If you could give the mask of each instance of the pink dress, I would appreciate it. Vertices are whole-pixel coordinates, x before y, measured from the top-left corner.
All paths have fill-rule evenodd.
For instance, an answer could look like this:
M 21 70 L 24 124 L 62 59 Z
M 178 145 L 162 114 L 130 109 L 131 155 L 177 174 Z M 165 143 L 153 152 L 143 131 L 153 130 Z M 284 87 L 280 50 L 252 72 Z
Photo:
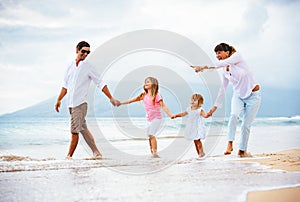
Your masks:
M 161 128 L 162 120 L 162 114 L 160 110 L 161 107 L 159 103 L 162 99 L 162 98 L 159 93 L 156 96 L 154 106 L 151 98 L 147 93 L 143 98 L 143 100 L 146 112 L 147 122 L 147 133 L 148 137 L 150 135 L 154 136 L 158 135 Z
M 152 121 L 154 119 L 162 119 L 162 114 L 160 108 L 161 108 L 159 103 L 162 99 L 161 95 L 158 92 L 155 99 L 155 103 L 153 106 L 153 102 L 151 97 L 147 94 L 143 97 L 143 101 L 146 112 L 147 119 L 148 121 Z

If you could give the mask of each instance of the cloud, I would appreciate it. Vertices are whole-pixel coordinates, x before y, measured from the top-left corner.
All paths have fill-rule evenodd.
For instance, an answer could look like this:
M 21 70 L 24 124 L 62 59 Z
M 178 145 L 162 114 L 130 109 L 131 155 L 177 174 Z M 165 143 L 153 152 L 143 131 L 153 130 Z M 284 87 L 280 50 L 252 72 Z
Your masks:
M 264 85 L 276 87 L 293 88 L 298 89 L 300 76 L 294 73 L 300 70 L 298 65 L 300 60 L 296 53 L 298 50 L 297 46 L 300 42 L 299 38 L 300 16 L 297 11 L 300 6 L 300 2 L 291 2 L 285 5 L 279 4 L 272 4 L 266 7 L 267 12 L 269 17 L 268 18 L 261 27 L 258 35 L 255 40 L 244 41 L 240 47 L 244 47 L 244 51 L 246 51 L 255 71 L 258 76 L 260 81 L 262 81 Z
M 241 30 L 239 35 L 242 37 L 246 38 L 255 37 L 259 37 L 263 31 L 264 30 L 264 26 L 268 19 L 269 18 L 267 9 L 264 5 L 257 3 L 253 3 L 255 4 L 250 4 L 243 14 L 243 21 L 241 24 Z
M 270 4 L 274 4 L 285 5 L 293 4 L 298 2 L 298 0 L 264 0 L 263 2 Z
M 25 27 L 30 26 L 28 27 L 45 28 L 59 28 L 63 25 L 58 21 L 57 21 L 50 17 L 46 15 L 40 9 L 39 11 L 31 8 L 29 8 L 24 5 L 20 3 L 16 3 L 18 4 L 10 5 L 11 4 L 2 5 L 2 9 L 0 21 L 1 27 Z

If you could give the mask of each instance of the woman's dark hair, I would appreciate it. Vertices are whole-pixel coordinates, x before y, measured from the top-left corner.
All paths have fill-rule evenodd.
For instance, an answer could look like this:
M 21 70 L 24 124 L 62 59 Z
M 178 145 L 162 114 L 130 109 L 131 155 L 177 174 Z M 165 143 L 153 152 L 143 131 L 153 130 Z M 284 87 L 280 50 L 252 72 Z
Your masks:
M 225 43 L 221 43 L 217 45 L 214 50 L 216 52 L 221 51 L 225 51 L 225 52 L 229 51 L 229 55 L 231 55 L 235 52 L 236 52 L 235 48 L 233 46 L 229 46 L 229 45 Z
M 89 43 L 86 42 L 86 41 L 82 41 L 78 43 L 76 47 L 79 51 L 80 50 L 84 47 L 90 47 Z

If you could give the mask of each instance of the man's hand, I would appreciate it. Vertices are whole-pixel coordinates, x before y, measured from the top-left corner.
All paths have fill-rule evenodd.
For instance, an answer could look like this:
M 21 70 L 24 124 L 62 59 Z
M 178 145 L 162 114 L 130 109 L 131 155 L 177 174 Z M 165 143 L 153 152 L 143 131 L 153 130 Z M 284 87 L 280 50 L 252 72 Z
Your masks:
M 57 99 L 55 106 L 55 109 L 58 113 L 59 111 L 59 109 L 61 105 L 61 101 L 67 93 L 67 89 L 63 87 L 62 87 L 61 91 Z
M 59 111 L 59 110 L 61 103 L 60 101 L 57 101 L 55 105 L 55 109 L 58 113 Z

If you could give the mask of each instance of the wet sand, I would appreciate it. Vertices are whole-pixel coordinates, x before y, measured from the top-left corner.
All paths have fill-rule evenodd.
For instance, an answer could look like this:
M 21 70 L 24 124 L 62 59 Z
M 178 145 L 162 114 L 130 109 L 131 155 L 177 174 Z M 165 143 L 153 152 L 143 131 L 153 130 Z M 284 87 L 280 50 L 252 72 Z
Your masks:
M 272 153 L 260 154 L 254 156 L 267 157 L 262 159 L 246 160 L 249 162 L 256 162 L 266 166 L 270 167 L 270 169 L 277 169 L 284 170 L 290 172 L 300 172 L 300 149 L 291 149 L 293 150 L 288 150 Z M 267 201 L 278 202 L 293 202 L 300 201 L 300 186 L 296 186 L 296 187 L 276 189 L 271 190 L 259 191 L 251 192 L 247 194 L 247 202 Z

